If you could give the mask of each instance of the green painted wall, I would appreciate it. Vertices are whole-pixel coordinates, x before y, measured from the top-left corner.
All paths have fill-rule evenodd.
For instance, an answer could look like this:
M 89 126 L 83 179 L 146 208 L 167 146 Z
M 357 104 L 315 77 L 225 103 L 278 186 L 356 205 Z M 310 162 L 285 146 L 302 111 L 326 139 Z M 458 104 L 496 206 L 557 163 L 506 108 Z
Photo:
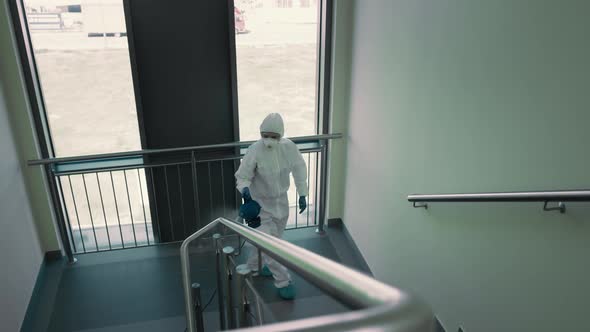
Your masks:
M 345 192 L 343 179 L 345 175 L 346 149 L 346 142 L 348 125 L 349 103 L 346 97 L 350 90 L 350 79 L 351 43 L 353 3 L 351 0 L 340 0 L 334 1 L 333 14 L 333 22 L 332 65 L 331 76 L 332 82 L 330 95 L 331 99 L 330 104 L 330 133 L 340 133 L 344 135 L 343 139 L 330 141 L 330 152 L 328 180 L 327 213 L 327 218 L 342 218 Z
M 25 182 L 42 248 L 43 251 L 59 250 L 60 246 L 56 233 L 55 224 L 43 173 L 40 167 L 26 167 L 26 160 L 38 158 L 38 153 L 29 106 L 26 97 L 19 61 L 16 52 L 12 27 L 8 10 L 7 0 L 1 0 L 0 5 L 0 78 L 3 86 L 10 124 L 15 137 L 16 145 L 25 178 Z
M 351 37 L 350 91 L 337 96 L 340 104 L 349 103 L 344 192 L 343 218 L 377 278 L 419 294 L 430 302 L 449 332 L 462 325 L 465 331 L 590 331 L 588 315 L 590 292 L 590 203 L 568 204 L 568 213 L 542 212 L 542 203 L 431 204 L 429 210 L 413 209 L 405 196 L 414 193 L 475 192 L 588 188 L 590 184 L 590 37 L 590 2 L 581 0 L 554 1 L 546 0 L 373 0 L 355 1 Z

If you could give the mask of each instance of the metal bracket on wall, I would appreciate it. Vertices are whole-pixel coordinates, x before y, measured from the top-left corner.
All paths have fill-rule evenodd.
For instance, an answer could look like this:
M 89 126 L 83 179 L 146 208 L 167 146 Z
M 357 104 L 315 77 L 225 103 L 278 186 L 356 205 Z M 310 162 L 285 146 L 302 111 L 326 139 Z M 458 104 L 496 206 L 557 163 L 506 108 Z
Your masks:
M 566 207 L 564 203 L 562 202 L 558 202 L 557 206 L 553 207 L 548 207 L 549 201 L 545 201 L 544 203 L 543 210 L 546 211 L 558 211 L 561 213 L 565 213 L 566 209 Z
M 416 208 L 421 208 L 428 209 L 428 204 L 424 202 L 415 202 L 414 200 L 413 205 L 413 207 Z

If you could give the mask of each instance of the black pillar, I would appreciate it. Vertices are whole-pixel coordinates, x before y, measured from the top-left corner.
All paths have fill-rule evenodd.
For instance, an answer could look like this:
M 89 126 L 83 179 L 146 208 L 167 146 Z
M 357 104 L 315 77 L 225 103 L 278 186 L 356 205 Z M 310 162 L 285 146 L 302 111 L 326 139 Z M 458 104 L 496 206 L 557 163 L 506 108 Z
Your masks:
M 233 0 L 125 0 L 125 11 L 134 84 L 143 149 L 155 149 L 204 145 L 237 141 L 238 136 L 235 64 L 235 47 L 233 25 Z M 155 233 L 159 233 L 160 242 L 179 241 L 225 212 L 225 216 L 231 217 L 236 204 L 233 174 L 236 168 L 233 160 L 224 162 L 198 163 L 197 168 L 197 195 L 194 195 L 191 165 L 157 167 L 148 172 L 148 183 L 154 190 L 150 192 L 150 203 Z M 145 161 L 152 164 L 183 162 L 192 160 L 190 153 L 152 156 Z M 201 152 L 197 154 L 198 159 L 205 159 L 234 156 L 235 148 L 217 151 Z

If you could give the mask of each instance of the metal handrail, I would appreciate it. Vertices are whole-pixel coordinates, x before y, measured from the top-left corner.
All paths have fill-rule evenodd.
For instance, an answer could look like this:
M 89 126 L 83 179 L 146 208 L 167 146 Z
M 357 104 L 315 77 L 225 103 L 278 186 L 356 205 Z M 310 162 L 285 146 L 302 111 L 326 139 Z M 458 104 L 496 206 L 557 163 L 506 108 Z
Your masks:
M 73 175 L 93 173 L 99 173 L 113 171 L 118 171 L 136 169 L 144 169 L 168 166 L 186 165 L 190 165 L 192 161 L 178 161 L 174 162 L 169 162 L 150 164 L 134 164 L 127 166 L 119 166 L 101 167 L 89 168 L 82 170 L 66 171 L 62 171 L 56 170 L 54 175 Z M 195 163 L 200 164 L 204 163 L 225 161 L 238 160 L 243 159 L 243 154 L 238 156 L 234 156 L 219 158 L 215 158 L 200 160 L 195 160 Z M 321 148 L 305 148 L 300 150 L 301 153 L 305 153 L 322 152 Z
M 346 331 L 372 328 L 377 331 L 416 332 L 433 332 L 434 323 L 432 311 L 425 303 L 410 295 L 345 266 L 282 240 L 224 218 L 218 218 L 190 236 L 183 242 L 180 249 L 181 263 L 188 331 L 196 332 L 195 315 L 192 309 L 192 302 L 189 255 L 188 248 L 190 243 L 220 224 L 225 226 L 250 242 L 261 251 L 299 274 L 305 279 L 333 297 L 354 311 L 256 327 L 247 329 L 249 331 Z
M 146 149 L 134 151 L 97 154 L 78 156 L 40 159 L 28 160 L 28 166 L 39 165 L 46 165 L 67 162 L 76 162 L 92 160 L 131 157 L 143 156 L 164 153 L 172 153 L 222 149 L 227 148 L 246 147 L 256 142 L 257 141 L 244 141 L 240 142 L 236 142 L 186 147 L 155 149 Z M 288 138 L 295 143 L 301 143 L 313 141 L 318 141 L 342 138 L 342 134 L 338 133 L 334 134 L 331 134 L 304 136 Z
M 539 191 L 517 192 L 472 193 L 448 194 L 416 194 L 408 195 L 407 200 L 413 203 L 414 208 L 428 208 L 427 202 L 544 202 L 543 211 L 558 211 L 565 214 L 566 210 L 565 202 L 577 202 L 590 201 L 590 190 L 557 190 L 555 191 Z M 558 202 L 557 206 L 548 208 L 549 202 Z
M 408 201 L 413 202 L 537 202 L 558 201 L 563 202 L 570 201 L 590 201 L 590 190 L 560 190 L 558 191 L 538 191 L 516 192 L 471 193 L 445 194 L 412 194 L 407 197 Z

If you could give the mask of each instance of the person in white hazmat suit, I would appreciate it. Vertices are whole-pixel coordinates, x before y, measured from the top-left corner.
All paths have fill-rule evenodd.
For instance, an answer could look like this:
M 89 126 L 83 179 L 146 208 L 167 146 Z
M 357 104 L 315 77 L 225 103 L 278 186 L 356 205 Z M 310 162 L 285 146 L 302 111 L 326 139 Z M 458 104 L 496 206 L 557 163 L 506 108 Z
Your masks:
M 290 184 L 290 173 L 292 173 L 299 197 L 299 214 L 307 208 L 306 199 L 308 193 L 306 164 L 295 143 L 283 137 L 284 133 L 284 126 L 282 117 L 277 113 L 272 113 L 265 118 L 260 127 L 261 139 L 249 147 L 235 175 L 237 183 L 237 189 L 244 199 L 252 199 L 258 202 L 261 207 L 260 218 L 262 223 L 256 230 L 281 238 L 287 223 L 289 214 L 288 191 Z M 281 298 L 289 300 L 295 298 L 295 291 L 289 274 L 286 268 L 266 255 L 262 255 L 264 267 L 258 274 L 265 276 L 273 276 L 275 285 Z M 251 248 L 247 264 L 252 271 L 258 271 L 258 254 Z

